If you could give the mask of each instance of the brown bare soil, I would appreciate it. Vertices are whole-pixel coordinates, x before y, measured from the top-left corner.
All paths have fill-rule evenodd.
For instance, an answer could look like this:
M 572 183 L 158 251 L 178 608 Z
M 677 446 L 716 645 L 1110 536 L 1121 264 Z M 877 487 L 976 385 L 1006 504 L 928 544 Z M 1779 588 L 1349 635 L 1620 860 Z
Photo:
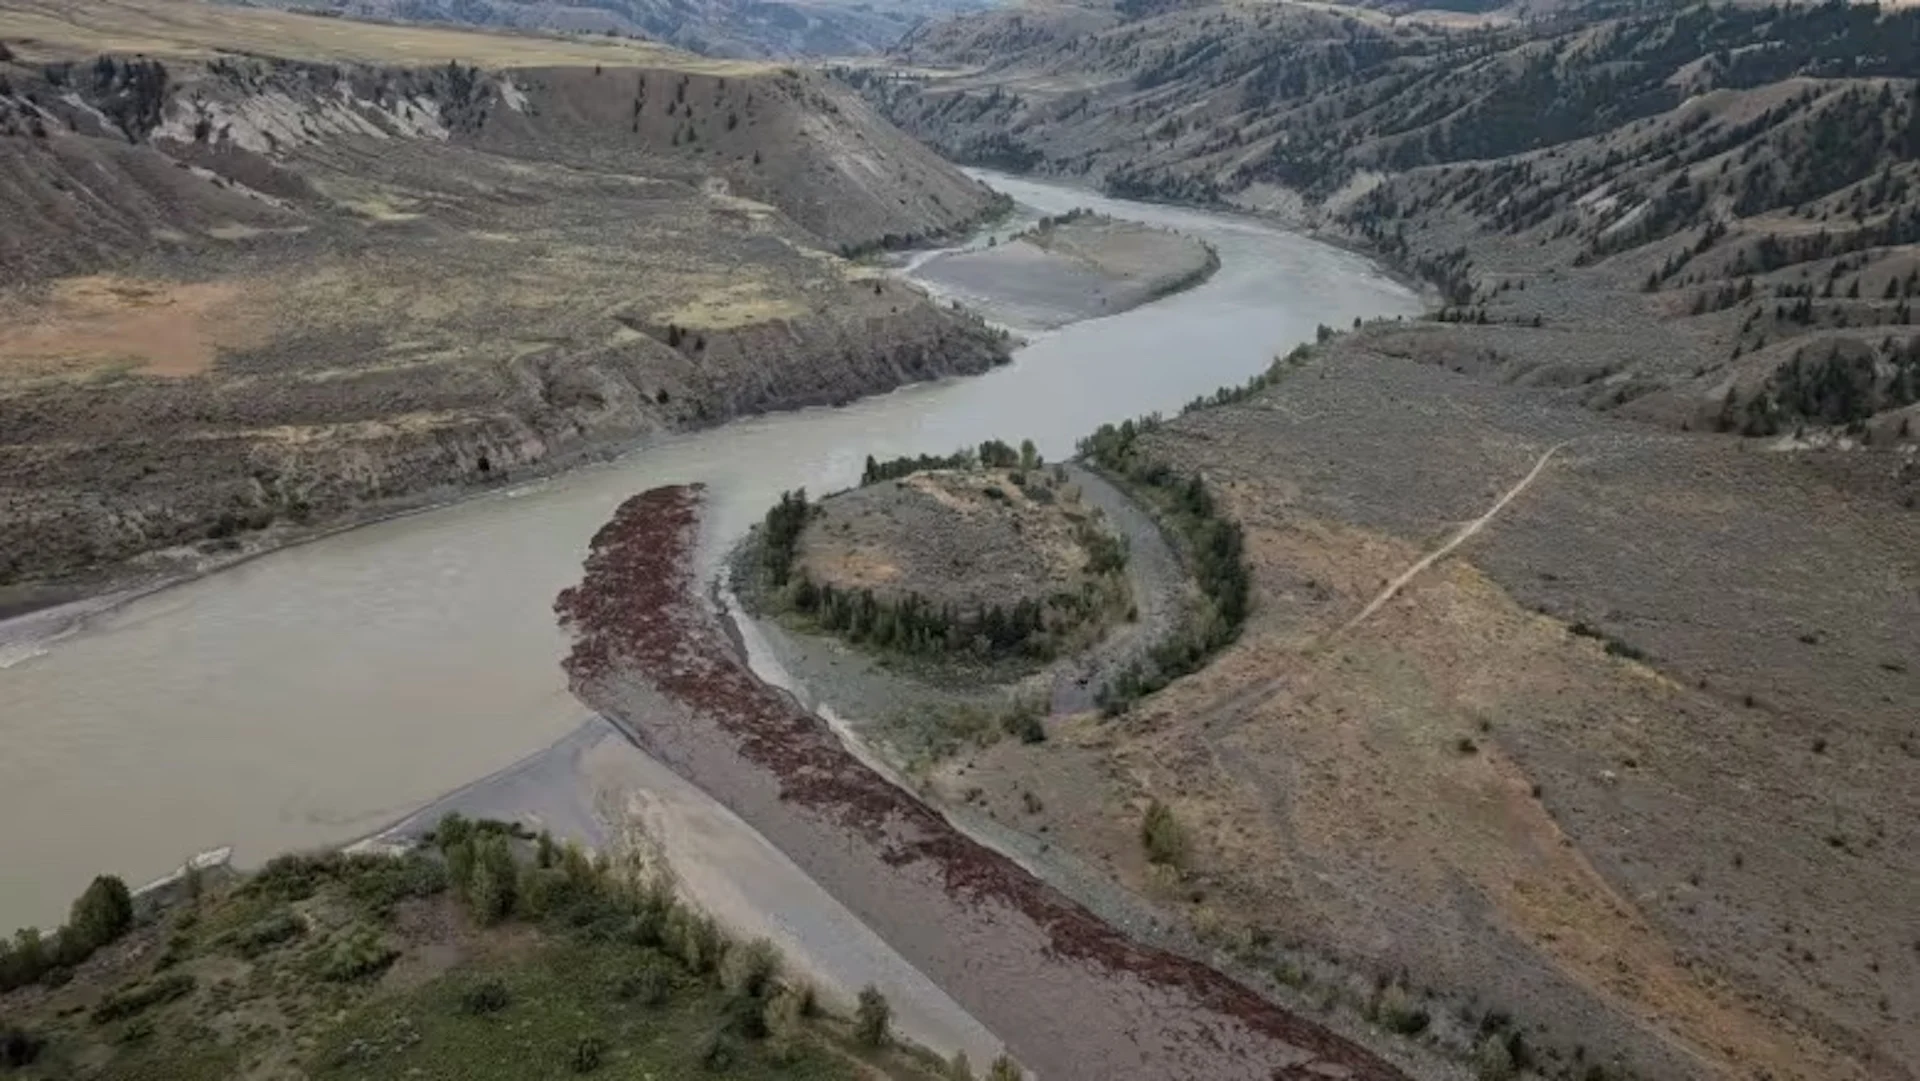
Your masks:
M 997 853 L 985 849 L 854 758 L 826 725 L 756 679 L 734 652 L 693 576 L 701 497 L 697 489 L 668 488 L 637 495 L 596 535 L 582 584 L 563 593 L 555 607 L 576 641 L 566 664 L 577 695 L 622 722 L 654 755 L 737 811 L 1001 1037 L 1024 1064 L 1048 1078 L 1387 1078 L 1403 1076 L 1388 1064 L 1197 963 L 1134 943 Z
M 916 593 L 931 604 L 968 611 L 988 604 L 1010 609 L 1021 602 L 1043 603 L 1058 592 L 1079 593 L 1088 556 L 1075 531 L 1094 516 L 1071 492 L 1036 471 L 1024 486 L 1014 484 L 1008 470 L 938 470 L 857 488 L 825 498 L 801 535 L 795 563 L 814 583 L 844 590 L 872 589 L 878 599 L 897 600 Z
M 266 337 L 258 314 L 243 307 L 240 282 L 193 284 L 133 280 L 102 275 L 58 280 L 36 304 L 16 301 L 0 318 L 0 362 L 9 366 L 14 377 L 41 374 L 86 374 L 117 367 L 157 376 L 182 377 L 207 372 L 221 350 L 260 345 Z

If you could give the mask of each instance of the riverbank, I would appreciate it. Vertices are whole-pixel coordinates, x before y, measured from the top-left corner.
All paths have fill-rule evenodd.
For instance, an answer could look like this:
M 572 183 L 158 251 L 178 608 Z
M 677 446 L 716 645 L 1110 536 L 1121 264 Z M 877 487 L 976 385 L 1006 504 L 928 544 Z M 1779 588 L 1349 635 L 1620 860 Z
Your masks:
M 643 752 L 620 724 L 596 715 L 547 748 L 499 772 L 455 790 L 345 849 L 349 852 L 406 847 L 421 840 L 448 814 L 521 823 L 601 853 L 639 852 L 668 869 L 685 900 L 711 915 L 740 940 L 767 939 L 777 947 L 793 972 L 808 979 L 837 1011 L 851 1013 L 859 990 L 868 984 L 883 988 L 893 1012 L 895 1030 L 914 1043 L 948 1057 L 963 1050 L 973 1062 L 988 1062 L 1002 1050 L 997 1039 L 760 835 L 718 803 Z
M 809 965 L 694 900 L 654 851 L 622 835 L 592 857 L 533 823 L 446 815 L 398 851 L 285 853 L 255 872 L 239 873 L 202 859 L 163 886 L 130 897 L 115 879 L 96 879 L 73 920 L 43 947 L 61 959 L 52 969 L 39 949 L 0 955 L 0 1070 L 23 1081 L 75 1079 L 297 1077 L 322 1081 L 401 1076 L 429 1081 L 506 1081 L 596 1073 L 607 1066 L 624 1075 L 679 1078 L 710 1071 L 743 1078 L 803 1077 L 837 1081 L 879 1076 L 918 1081 L 949 1077 L 945 1058 L 912 1041 L 897 998 L 880 998 L 887 1017 L 875 1017 L 863 994 L 821 988 Z M 624 742 L 605 725 L 585 737 Z
M 715 615 L 700 596 L 696 554 L 704 497 L 698 489 L 665 487 L 630 499 L 596 537 L 581 584 L 563 593 L 556 607 L 575 640 L 566 665 L 577 695 L 625 721 L 662 763 L 727 804 L 1003 1038 L 1022 1063 L 1051 1079 L 1205 1076 L 1223 1079 L 1323 1078 L 1329 1068 L 1355 1079 L 1404 1076 L 1377 1058 L 1194 962 L 1134 943 L 997 853 L 986 850 L 854 758 L 825 723 L 757 679 L 733 651 Z

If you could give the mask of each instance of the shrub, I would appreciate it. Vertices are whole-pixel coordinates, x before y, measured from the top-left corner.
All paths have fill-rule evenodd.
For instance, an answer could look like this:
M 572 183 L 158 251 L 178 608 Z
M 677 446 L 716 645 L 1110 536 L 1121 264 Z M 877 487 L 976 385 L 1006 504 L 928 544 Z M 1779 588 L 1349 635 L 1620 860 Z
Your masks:
M 1182 865 L 1187 855 L 1187 842 L 1185 831 L 1169 807 L 1155 799 L 1150 804 L 1142 820 L 1141 838 L 1150 862 L 1175 867 Z
M 1489 1036 L 1482 1042 L 1475 1055 L 1476 1076 L 1481 1081 L 1512 1081 L 1517 1071 L 1507 1040 L 1499 1032 Z
M 766 1004 L 759 999 L 744 994 L 730 993 L 725 998 L 722 1007 L 722 1015 L 728 1030 L 744 1039 L 757 1041 L 766 1038 L 769 1032 L 766 1015 Z
M 1035 744 L 1046 741 L 1046 730 L 1042 717 L 1037 709 L 1022 707 L 1010 711 L 1003 719 L 1003 727 L 1008 734 L 1016 736 L 1024 743 Z
M 90 1017 L 94 1023 L 99 1024 L 133 1016 L 157 1005 L 183 997 L 194 990 L 197 982 L 193 976 L 184 973 L 170 972 L 109 994 L 94 1007 Z
M 515 902 L 519 915 L 530 920 L 538 920 L 561 908 L 570 897 L 571 884 L 564 870 L 549 866 L 528 865 L 520 868 L 515 890 Z
M 116 876 L 97 876 L 71 907 L 69 921 L 61 938 L 73 938 L 77 949 L 84 954 L 117 940 L 132 927 L 133 911 L 131 896 L 124 882 Z
M 754 998 L 764 997 L 771 989 L 780 966 L 780 956 L 770 941 L 763 938 L 727 950 L 720 969 L 722 986 L 733 993 Z
M 470 842 L 474 847 L 473 867 L 467 893 L 470 908 L 480 922 L 490 924 L 506 918 L 514 911 L 517 877 L 517 869 L 507 840 L 504 836 L 492 835 L 477 838 Z
M 702 1065 L 710 1071 L 720 1073 L 729 1070 L 739 1058 L 740 1048 L 736 1038 L 725 1029 L 717 1029 L 708 1035 L 701 1046 L 699 1055 Z
M 806 1040 L 806 1004 L 801 993 L 791 989 L 781 989 L 766 1002 L 763 1015 L 763 1025 L 770 1041 L 770 1052 L 777 1061 L 790 1062 L 798 1055 Z
M 1023 1070 L 1006 1054 L 1001 1054 L 991 1064 L 987 1077 L 987 1081 L 1024 1081 L 1025 1075 Z
M 258 956 L 281 944 L 300 936 L 305 930 L 304 924 L 289 911 L 282 909 L 222 937 L 241 957 L 250 958 Z
M 594 1036 L 587 1036 L 578 1040 L 573 1049 L 570 1060 L 571 1070 L 577 1074 L 593 1073 L 601 1066 L 606 1048 L 604 1041 Z
M 889 1029 L 891 1014 L 890 1006 L 885 998 L 875 986 L 869 984 L 859 992 L 855 1021 L 855 1036 L 865 1046 L 876 1048 L 885 1046 L 889 1041 Z
M 332 873 L 333 865 L 340 857 L 332 855 L 296 854 L 280 855 L 272 859 L 248 881 L 246 888 L 249 893 L 286 902 L 300 901 L 311 897 Z
M 649 959 L 632 972 L 623 975 L 615 985 L 614 992 L 617 998 L 651 1008 L 661 1005 L 671 997 L 673 989 L 672 977 L 665 965 Z
M 484 1016 L 500 1012 L 511 1004 L 511 994 L 504 982 L 497 978 L 490 977 L 477 982 L 462 993 L 459 1007 L 462 1013 L 472 1016 Z
M 975 1081 L 969 1060 L 964 1050 L 957 1050 L 947 1064 L 945 1068 L 945 1081 Z
M 1645 660 L 1647 656 L 1643 650 L 1617 639 L 1609 639 L 1603 650 L 1609 655 L 1632 660 Z
M 51 963 L 45 944 L 37 928 L 28 927 L 19 929 L 10 948 L 0 941 L 0 993 L 38 981 L 44 976 Z
M 1430 1022 L 1430 1014 L 1412 999 L 1400 984 L 1391 984 L 1380 993 L 1375 1009 L 1375 1020 L 1390 1031 L 1403 1035 L 1416 1035 L 1426 1029 Z
M 29 1031 L 10 1025 L 0 1025 L 0 1069 L 18 1069 L 31 1065 L 38 1057 L 44 1045 L 44 1040 Z
M 383 916 L 402 900 L 438 895 L 448 888 L 450 875 L 447 867 L 423 853 L 411 852 L 399 857 L 371 854 L 347 857 L 342 869 L 348 894 L 375 914 Z
M 385 943 L 376 929 L 363 927 L 354 930 L 341 938 L 324 954 L 319 967 L 319 976 L 328 981 L 345 983 L 368 980 L 384 971 L 398 957 L 398 951 Z

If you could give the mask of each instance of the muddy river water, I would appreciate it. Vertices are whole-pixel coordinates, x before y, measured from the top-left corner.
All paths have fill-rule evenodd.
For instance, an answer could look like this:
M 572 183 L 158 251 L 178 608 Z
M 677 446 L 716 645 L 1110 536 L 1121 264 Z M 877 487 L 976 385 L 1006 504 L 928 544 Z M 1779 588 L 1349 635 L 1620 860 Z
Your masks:
M 848 406 L 752 419 L 653 446 L 617 461 L 284 550 L 99 614 L 56 638 L 7 644 L 0 664 L 0 933 L 22 923 L 54 924 L 93 874 L 110 870 L 135 883 L 163 874 L 197 851 L 230 844 L 243 865 L 288 848 L 338 843 L 376 830 L 447 791 L 515 761 L 572 733 L 588 714 L 569 694 L 558 663 L 564 647 L 551 610 L 556 593 L 577 580 L 587 541 L 626 496 L 664 483 L 702 481 L 711 487 L 713 548 L 742 532 L 783 489 L 830 490 L 856 481 L 866 456 L 946 451 L 987 438 L 1031 438 L 1052 458 L 1104 421 L 1160 410 L 1247 378 L 1323 324 L 1418 311 L 1418 299 L 1358 256 L 1264 225 L 1232 217 L 1100 198 L 1066 187 L 986 176 L 1035 214 L 1082 207 L 1177 228 L 1216 245 L 1223 267 L 1205 285 L 1132 311 L 1036 336 L 1008 366 L 974 379 L 920 385 Z

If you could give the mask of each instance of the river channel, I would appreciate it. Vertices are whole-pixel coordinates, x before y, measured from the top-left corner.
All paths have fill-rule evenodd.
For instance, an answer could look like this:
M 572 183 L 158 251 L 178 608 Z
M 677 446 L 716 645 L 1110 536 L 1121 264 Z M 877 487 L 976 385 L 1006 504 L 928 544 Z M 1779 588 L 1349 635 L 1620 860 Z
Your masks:
M 1099 423 L 1179 405 L 1225 384 L 1240 383 L 1324 324 L 1418 312 L 1419 299 L 1361 257 L 1276 228 L 1236 217 L 1096 197 L 1074 188 L 981 174 L 1035 215 L 1084 207 L 1197 235 L 1218 248 L 1222 268 L 1202 286 L 1134 310 L 1034 336 L 1009 365 L 977 378 L 924 384 L 843 407 L 756 418 L 657 444 L 612 462 L 283 550 L 98 614 L 62 637 L 8 649 L 0 690 L 0 933 L 22 923 L 56 924 L 92 875 L 112 871 L 135 883 L 163 874 L 200 849 L 232 845 L 238 863 L 255 863 L 281 850 L 343 842 L 381 828 L 441 794 L 522 758 L 574 731 L 588 714 L 569 694 L 559 664 L 564 645 L 551 612 L 556 593 L 577 580 L 588 540 L 628 495 L 662 484 L 700 481 L 711 487 L 712 552 L 745 530 L 784 489 L 832 490 L 856 482 L 866 457 L 944 451 L 990 438 L 1033 439 L 1048 457 L 1061 457 Z

